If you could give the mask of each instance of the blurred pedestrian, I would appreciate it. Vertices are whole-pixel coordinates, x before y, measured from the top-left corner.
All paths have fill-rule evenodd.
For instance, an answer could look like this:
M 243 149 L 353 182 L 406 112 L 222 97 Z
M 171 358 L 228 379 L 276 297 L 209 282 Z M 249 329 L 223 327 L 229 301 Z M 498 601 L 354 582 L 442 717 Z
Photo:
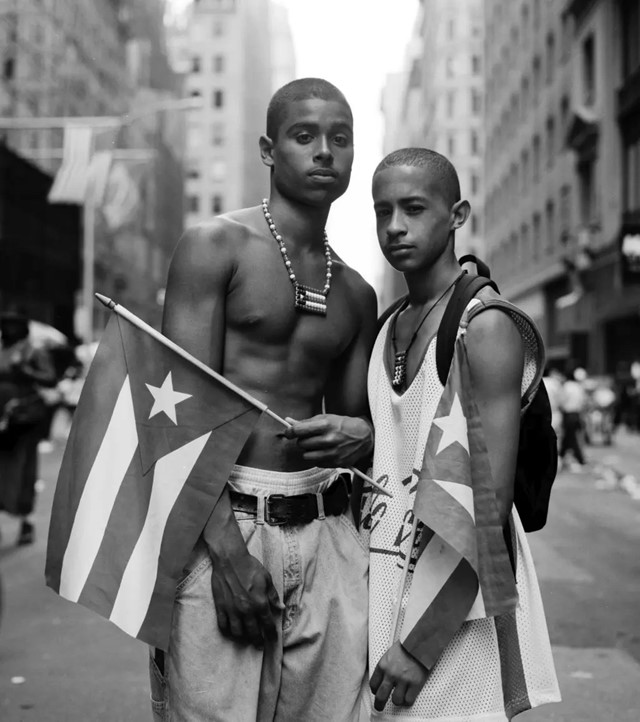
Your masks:
M 562 439 L 560 447 L 560 460 L 562 465 L 566 465 L 566 457 L 569 451 L 575 458 L 569 468 L 574 469 L 582 467 L 585 463 L 580 437 L 584 426 L 583 420 L 587 402 L 587 396 L 582 383 L 586 377 L 586 372 L 578 367 L 563 384 L 560 405 L 562 416 Z
M 35 486 L 37 475 L 37 447 L 42 434 L 42 425 L 46 418 L 46 406 L 39 392 L 39 387 L 52 387 L 56 382 L 54 367 L 46 350 L 35 348 L 29 340 L 29 326 L 27 317 L 19 308 L 9 308 L 0 315 L 1 346 L 0 351 L 0 509 L 21 518 L 21 523 L 18 539 L 18 545 L 31 544 L 34 540 L 34 526 L 32 517 L 35 499 Z
M 562 373 L 557 368 L 548 368 L 543 378 L 543 382 L 545 385 L 549 399 L 552 415 L 552 426 L 557 436 L 559 444 L 560 443 L 562 432 L 562 413 L 561 408 L 562 390 L 565 379 Z

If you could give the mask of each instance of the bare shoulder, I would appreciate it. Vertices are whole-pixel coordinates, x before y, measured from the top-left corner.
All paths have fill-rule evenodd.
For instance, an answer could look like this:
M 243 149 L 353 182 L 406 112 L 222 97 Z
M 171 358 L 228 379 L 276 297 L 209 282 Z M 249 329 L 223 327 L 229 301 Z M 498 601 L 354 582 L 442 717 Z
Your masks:
M 357 270 L 350 266 L 333 251 L 333 271 L 334 275 L 340 274 L 349 296 L 366 314 L 373 314 L 377 318 L 377 297 L 374 289 Z
M 219 216 L 210 221 L 192 226 L 185 230 L 176 248 L 172 261 L 173 272 L 179 271 L 188 272 L 199 276 L 220 271 L 229 271 L 234 268 L 246 240 L 250 235 L 250 229 L 230 216 Z
M 489 375 L 501 378 L 506 382 L 510 379 L 521 378 L 524 362 L 524 346 L 520 332 L 515 322 L 508 313 L 497 308 L 488 308 L 472 318 L 469 324 L 466 335 L 466 343 L 470 366 L 474 376 L 482 376 Z

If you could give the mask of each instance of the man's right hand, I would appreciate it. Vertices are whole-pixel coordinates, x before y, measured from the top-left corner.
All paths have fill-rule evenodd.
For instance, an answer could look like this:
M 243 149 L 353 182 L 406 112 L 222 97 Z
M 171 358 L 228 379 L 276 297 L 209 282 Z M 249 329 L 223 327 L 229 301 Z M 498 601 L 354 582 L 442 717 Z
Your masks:
M 212 592 L 220 631 L 223 635 L 240 643 L 251 644 L 263 649 L 266 640 L 271 640 L 277 637 L 276 622 L 279 618 L 283 608 L 270 574 L 258 560 L 249 553 L 232 509 L 228 492 L 225 487 L 203 533 L 212 561 Z
M 238 555 L 220 555 L 210 548 L 213 563 L 212 568 L 211 584 L 219 628 L 222 634 L 240 643 L 252 644 L 259 649 L 264 648 L 265 642 L 277 639 L 276 621 L 280 616 L 283 608 L 270 574 L 258 560 L 246 551 Z

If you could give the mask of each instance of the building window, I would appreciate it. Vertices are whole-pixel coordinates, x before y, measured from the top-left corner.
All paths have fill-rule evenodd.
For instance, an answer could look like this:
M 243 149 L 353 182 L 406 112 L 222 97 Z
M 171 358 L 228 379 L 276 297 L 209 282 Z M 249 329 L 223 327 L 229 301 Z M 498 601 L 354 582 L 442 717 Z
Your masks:
M 479 76 L 481 73 L 481 59 L 479 55 L 473 55 L 471 59 L 472 69 L 472 76 Z
M 540 24 L 541 16 L 540 0 L 533 0 L 533 23 L 534 29 L 538 28 Z
M 212 97 L 212 106 L 215 108 L 222 108 L 224 104 L 224 94 L 222 90 L 214 90 Z
M 535 213 L 533 216 L 533 239 L 532 256 L 534 259 L 538 258 L 539 254 L 541 238 L 541 218 L 539 213 Z
M 555 205 L 553 201 L 548 201 L 546 205 L 546 218 L 547 252 L 552 253 L 556 243 L 555 213 Z
M 524 76 L 521 83 L 521 118 L 524 119 L 528 110 L 530 101 L 529 93 L 530 89 L 529 78 Z
M 595 160 L 587 160 L 579 163 L 577 167 L 578 174 L 580 225 L 587 225 L 597 218 L 597 210 L 598 200 L 595 179 Z
M 198 213 L 200 207 L 199 196 L 195 195 L 190 195 L 187 199 L 187 206 L 188 212 L 193 213 Z
M 528 187 L 530 178 L 529 153 L 527 150 L 523 150 L 521 157 L 521 164 L 522 168 L 521 172 L 522 184 L 521 186 L 523 191 L 526 191 Z
M 451 156 L 455 155 L 455 135 L 451 133 L 451 134 L 448 135 L 448 139 L 447 143 L 448 147 L 448 155 Z
M 568 240 L 570 225 L 571 227 L 571 189 L 570 185 L 566 184 L 561 187 L 560 192 L 560 229 L 561 239 L 564 241 Z
M 539 56 L 536 56 L 533 61 L 533 97 L 535 103 L 539 96 L 541 85 L 541 62 Z
M 533 141 L 533 179 L 534 183 L 538 182 L 540 177 L 540 138 L 536 135 Z
M 548 34 L 546 44 L 546 83 L 549 84 L 553 82 L 555 67 L 555 39 L 553 33 Z
M 554 164 L 556 148 L 555 147 L 555 122 L 553 118 L 549 117 L 546 122 L 547 142 L 547 167 L 551 168 Z
M 478 223 L 478 219 L 476 215 L 472 213 L 471 216 L 471 235 L 473 236 L 477 236 L 479 232 Z
M 223 36 L 225 31 L 224 24 L 221 20 L 217 18 L 213 20 L 212 31 L 213 37 L 219 37 Z
M 481 92 L 477 89 L 472 87 L 471 92 L 471 105 L 472 115 L 477 116 L 481 115 L 482 109 Z
M 621 4 L 622 50 L 623 64 L 623 78 L 625 79 L 631 76 L 634 72 L 640 68 L 640 4 L 635 0 L 623 0 Z
M 194 164 L 189 166 L 187 170 L 187 178 L 194 180 L 199 179 L 201 175 L 199 166 Z
M 209 171 L 209 175 L 210 179 L 214 182 L 222 182 L 226 180 L 227 174 L 227 163 L 223 160 L 217 160 L 212 162 Z
M 201 60 L 199 56 L 193 56 L 191 59 L 191 72 L 194 73 L 200 73 L 201 71 Z
M 225 69 L 225 57 L 222 55 L 215 55 L 213 58 L 213 72 L 217 74 L 223 73 Z
M 212 196 L 211 203 L 211 210 L 213 214 L 218 214 L 222 213 L 223 209 L 223 200 L 221 195 L 216 194 Z
M 456 21 L 453 19 L 449 19 L 447 23 L 447 36 L 449 40 L 451 40 L 455 38 L 456 30 Z
M 588 107 L 595 103 L 596 89 L 595 62 L 595 40 L 592 33 L 584 40 L 582 48 L 582 69 L 583 91 L 583 104 Z
M 570 103 L 568 95 L 564 95 L 561 100 L 560 107 L 560 122 L 561 126 L 560 131 L 562 135 L 560 143 L 561 147 L 565 146 L 564 145 L 564 136 L 568 129 L 568 125 L 570 114 Z
M 561 40 L 562 46 L 561 53 L 563 62 L 567 62 L 570 56 L 571 52 L 573 37 L 573 16 L 569 13 L 564 13 L 561 17 Z
M 211 129 L 211 142 L 212 146 L 216 147 L 220 147 L 224 145 L 224 124 L 220 123 L 213 123 Z
M 447 117 L 452 118 L 455 113 L 455 91 L 449 91 L 446 96 L 447 100 Z
M 526 223 L 521 226 L 521 245 L 523 257 L 521 260 L 525 260 L 527 258 L 531 255 L 530 241 L 529 234 L 529 227 Z
M 196 98 L 197 96 L 197 98 L 201 97 L 201 93 L 200 90 L 195 89 L 190 92 L 190 96 Z
M 470 136 L 470 140 L 471 154 L 475 156 L 480 155 L 480 148 L 479 137 L 477 131 L 471 130 Z
M 634 142 L 625 144 L 623 151 L 624 189 L 624 210 L 627 212 L 640 211 L 640 135 Z
M 453 78 L 455 73 L 454 70 L 454 57 L 446 57 L 445 63 L 446 77 Z
M 470 181 L 471 193 L 476 196 L 479 192 L 480 183 L 479 181 L 479 177 L 477 173 L 472 172 L 471 175 Z

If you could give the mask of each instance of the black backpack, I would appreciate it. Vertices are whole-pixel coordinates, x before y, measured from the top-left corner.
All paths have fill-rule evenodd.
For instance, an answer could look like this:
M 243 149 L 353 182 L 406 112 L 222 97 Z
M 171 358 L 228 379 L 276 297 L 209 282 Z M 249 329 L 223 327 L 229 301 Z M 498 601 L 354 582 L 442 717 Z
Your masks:
M 542 529 L 546 522 L 552 485 L 557 473 L 558 460 L 557 437 L 551 423 L 551 408 L 546 388 L 539 373 L 522 398 L 523 412 L 521 418 L 514 490 L 514 501 L 525 532 L 532 532 Z M 466 273 L 458 282 L 449 300 L 438 331 L 436 346 L 436 363 L 439 379 L 445 385 L 452 360 L 460 320 L 469 302 L 483 287 L 490 286 L 499 293 L 497 285 L 491 280 L 488 266 L 469 254 L 459 259 L 460 264 L 471 262 L 476 264 L 478 275 Z M 405 300 L 406 296 L 393 304 L 380 318 L 380 327 L 388 317 L 400 307 Z M 507 309 L 509 304 L 496 300 L 488 307 L 504 305 Z

